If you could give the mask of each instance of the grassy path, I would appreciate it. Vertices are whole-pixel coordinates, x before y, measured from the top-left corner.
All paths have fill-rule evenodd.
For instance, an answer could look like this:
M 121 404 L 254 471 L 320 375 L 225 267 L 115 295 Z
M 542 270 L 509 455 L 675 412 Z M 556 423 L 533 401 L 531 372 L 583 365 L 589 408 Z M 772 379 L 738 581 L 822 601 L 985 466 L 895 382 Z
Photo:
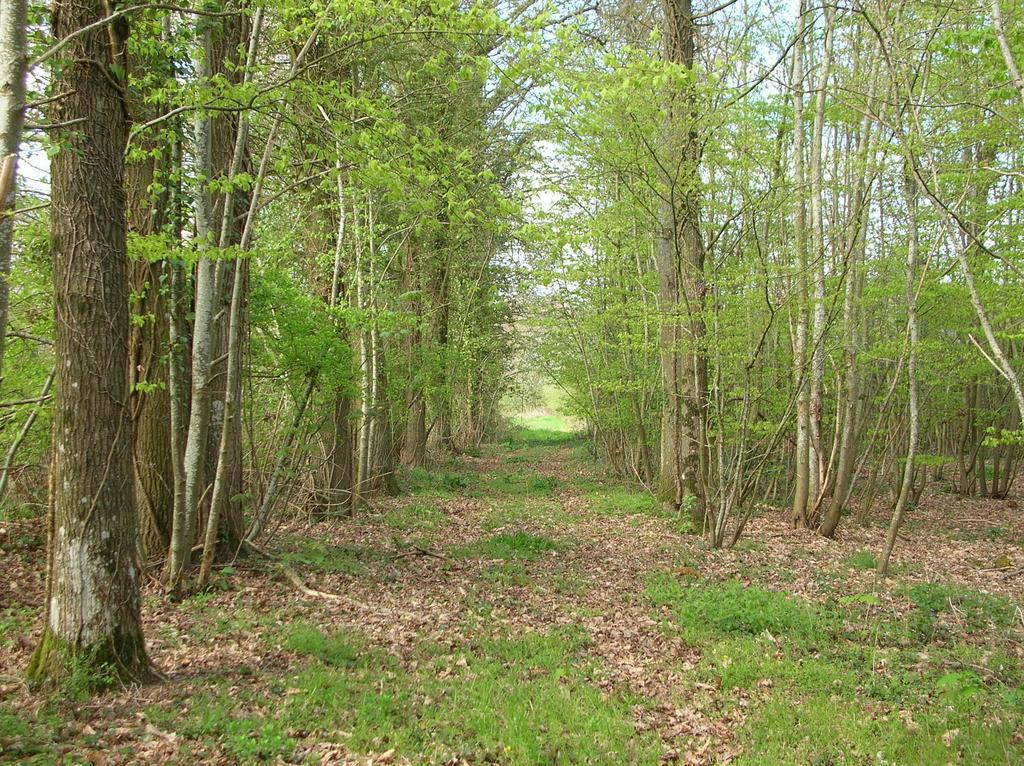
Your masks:
M 732 552 L 707 552 L 642 492 L 602 478 L 571 434 L 538 429 L 517 431 L 509 442 L 406 477 L 406 496 L 383 502 L 356 520 L 286 525 L 271 543 L 311 587 L 337 598 L 304 597 L 257 561 L 220 571 L 216 590 L 175 605 L 149 596 L 144 607 L 152 655 L 170 673 L 166 684 L 87 698 L 70 685 L 63 701 L 31 695 L 13 680 L 0 688 L 0 759 L 45 763 L 253 763 L 644 764 L 673 763 L 1016 763 L 1024 761 L 1024 627 L 1014 586 L 974 569 L 936 580 L 934 557 L 948 538 L 939 536 L 902 564 L 902 577 L 880 585 L 867 570 L 872 529 L 835 544 L 784 531 L 773 518 L 754 523 L 751 540 Z M 14 675 L 30 643 L 36 612 L 28 606 L 3 612 L 3 672 Z M 1020 544 L 1001 540 L 997 546 L 1018 556 Z M 971 551 L 989 555 L 982 541 Z

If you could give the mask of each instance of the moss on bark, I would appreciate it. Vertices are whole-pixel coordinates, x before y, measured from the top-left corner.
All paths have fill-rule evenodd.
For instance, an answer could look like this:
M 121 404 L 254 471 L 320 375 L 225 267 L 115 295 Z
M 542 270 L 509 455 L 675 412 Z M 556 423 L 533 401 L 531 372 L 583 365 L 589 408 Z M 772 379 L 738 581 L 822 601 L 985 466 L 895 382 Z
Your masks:
M 91 692 L 107 687 L 116 682 L 127 683 L 145 683 L 160 680 L 149 660 L 142 634 L 123 632 L 107 635 L 85 646 L 76 647 L 60 638 L 47 626 L 30 660 L 26 673 L 29 683 L 39 687 L 53 686 L 73 679 L 85 691 Z

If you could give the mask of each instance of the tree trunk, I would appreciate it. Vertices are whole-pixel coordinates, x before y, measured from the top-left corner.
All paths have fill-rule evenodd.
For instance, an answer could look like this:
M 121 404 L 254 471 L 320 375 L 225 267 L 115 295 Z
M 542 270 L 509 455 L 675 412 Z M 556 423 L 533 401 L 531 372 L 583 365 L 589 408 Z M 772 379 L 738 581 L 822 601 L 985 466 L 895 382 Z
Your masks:
M 901 485 L 888 532 L 885 549 L 878 563 L 878 571 L 883 576 L 888 576 L 891 555 L 907 508 L 914 483 L 916 458 L 919 438 L 919 414 L 917 368 L 918 333 L 916 287 L 916 274 L 919 239 L 917 221 L 917 187 L 908 164 L 905 185 L 905 194 L 908 213 L 908 245 L 906 273 L 907 329 L 909 342 L 907 375 L 908 381 L 909 415 L 908 444 Z
M 28 0 L 5 0 L 0 13 L 0 386 L 3 380 L 5 343 L 9 302 L 9 279 L 13 239 L 18 155 L 23 131 L 27 57 L 27 45 L 26 41 Z
M 327 458 L 326 499 L 324 505 L 332 515 L 342 508 L 352 509 L 350 499 L 352 494 L 353 478 L 353 462 L 354 448 L 351 419 L 352 399 L 348 392 L 338 391 L 335 395 L 332 417 L 332 430 L 329 454 Z
M 413 317 L 413 327 L 404 339 L 403 343 L 407 366 L 407 380 L 405 394 L 405 416 L 402 434 L 401 465 L 408 468 L 419 468 L 425 463 L 427 434 L 426 423 L 426 404 L 424 396 L 422 375 L 420 370 L 423 339 L 421 328 L 423 313 L 422 301 L 419 296 L 407 301 L 406 309 Z M 416 271 L 415 242 L 410 238 L 405 247 L 405 262 L 403 268 L 403 292 L 415 295 L 419 285 Z
M 704 246 L 700 229 L 700 145 L 695 126 L 696 96 L 693 85 L 688 83 L 666 94 L 665 125 L 666 156 L 676 161 L 675 167 L 666 168 L 662 180 L 664 185 L 658 241 L 657 261 L 661 318 L 660 349 L 665 399 L 661 432 L 661 467 L 658 497 L 672 509 L 687 511 L 697 531 L 704 530 L 707 512 L 703 470 L 705 400 L 707 386 L 703 344 L 705 332 L 703 314 L 705 289 L 704 270 Z M 666 61 L 692 69 L 695 61 L 696 29 L 690 0 L 663 0 Z
M 172 452 L 166 448 L 171 440 L 170 396 L 167 359 L 170 330 L 170 317 L 167 297 L 169 272 L 165 262 L 136 259 L 130 263 L 130 286 L 132 298 L 132 318 L 129 343 L 130 357 L 131 410 L 133 422 L 133 463 L 140 530 L 140 544 L 143 560 L 167 554 L 172 529 L 174 496 Z M 156 156 L 161 150 L 160 143 L 151 136 L 144 136 L 141 141 L 144 157 L 125 166 L 128 230 L 143 237 L 160 234 L 167 220 L 168 198 L 166 194 L 153 196 L 150 190 L 159 167 L 167 162 L 158 164 Z M 138 121 L 144 122 L 159 115 L 161 110 L 146 104 L 143 98 L 131 98 L 131 115 Z M 133 69 L 144 62 L 132 61 Z
M 75 121 L 74 127 L 56 135 L 63 149 L 52 158 L 51 239 L 56 295 L 55 347 L 57 366 L 44 633 L 27 671 L 32 681 L 47 681 L 73 669 L 113 675 L 126 680 L 146 680 L 152 675 L 142 632 L 136 543 L 138 531 L 134 500 L 128 378 L 129 295 L 123 159 L 128 123 L 123 84 L 125 61 L 121 24 L 80 33 L 67 44 L 65 64 L 56 72 L 53 91 L 64 95 L 52 109 L 55 124 Z M 53 34 L 58 41 L 107 16 L 106 5 L 98 0 L 58 0 L 54 8 Z
M 832 490 L 832 496 L 819 528 L 819 533 L 825 537 L 833 537 L 841 519 L 842 512 L 849 500 L 853 487 L 857 462 L 859 401 L 861 394 L 861 377 L 858 364 L 858 355 L 860 344 L 860 304 L 862 300 L 862 264 L 866 257 L 869 203 L 875 172 L 875 153 L 879 131 L 873 130 L 870 114 L 861 119 L 855 163 L 857 178 L 844 245 L 847 267 L 843 312 L 845 335 L 843 356 L 844 360 L 844 376 L 841 407 L 842 419 L 838 458 Z M 871 63 L 868 108 L 874 104 L 877 85 L 878 56 L 874 56 Z
M 826 5 L 824 51 L 816 87 L 810 157 L 810 177 L 811 197 L 810 201 L 811 235 L 814 278 L 811 365 L 808 396 L 809 408 L 808 504 L 804 516 L 809 525 L 815 524 L 819 512 L 825 473 L 825 461 L 821 433 L 823 414 L 825 343 L 826 323 L 825 300 L 825 265 L 826 253 L 823 214 L 823 134 L 827 89 L 831 74 L 835 6 Z
M 220 515 L 220 538 L 226 550 L 235 553 L 245 534 L 244 510 L 241 500 L 243 493 L 243 463 L 242 418 L 236 417 L 229 432 L 222 431 L 230 399 L 235 399 L 237 412 L 241 412 L 243 346 L 235 358 L 236 370 L 229 370 L 229 350 L 234 332 L 247 338 L 249 261 L 241 258 L 233 265 L 221 260 L 216 271 L 215 322 L 212 339 L 210 382 L 210 424 L 207 432 L 204 501 L 199 511 L 200 518 L 206 518 L 211 508 L 212 489 L 221 456 L 227 460 L 224 477 L 227 502 Z M 236 84 L 250 80 L 254 68 L 263 11 L 256 7 L 251 25 L 245 13 L 222 19 L 211 41 L 212 57 L 212 75 Z M 231 179 L 249 167 L 248 114 L 217 113 L 211 123 L 211 162 L 213 176 Z M 239 244 L 250 199 L 248 192 L 232 187 L 213 204 L 214 220 L 222 222 L 217 245 L 223 249 Z M 241 293 L 237 327 L 231 328 L 229 318 L 237 268 L 241 270 Z M 228 444 L 222 447 L 222 435 L 228 436 Z M 239 50 L 247 51 L 243 59 Z
M 795 384 L 797 388 L 795 466 L 795 478 L 791 522 L 792 526 L 806 526 L 808 522 L 807 509 L 810 493 L 810 426 L 811 414 L 810 391 L 806 367 L 808 358 L 808 308 L 805 183 L 804 144 L 803 64 L 805 19 L 806 9 L 801 1 L 796 40 L 794 47 L 791 87 L 794 111 L 793 172 L 797 195 L 794 223 L 794 235 L 796 254 L 796 280 L 798 288 L 797 314 L 793 348 Z
M 196 239 L 200 257 L 196 267 L 194 316 L 192 342 L 190 412 L 180 471 L 183 477 L 183 501 L 175 504 L 167 579 L 167 588 L 173 592 L 181 589 L 189 566 L 198 522 L 198 510 L 204 486 L 205 450 L 210 420 L 210 373 L 215 295 L 215 264 L 209 251 L 216 243 L 211 195 L 208 184 L 213 175 L 211 153 L 211 118 L 207 112 L 200 110 L 196 112 L 194 135 L 197 188 L 193 191 Z M 199 31 L 200 44 L 195 55 L 194 66 L 197 79 L 205 82 L 211 77 L 212 41 L 209 26 L 202 24 Z
M 198 579 L 197 587 L 202 590 L 208 585 L 213 563 L 221 517 L 226 514 L 231 500 L 228 494 L 235 479 L 231 474 L 237 463 L 232 460 L 231 450 L 240 446 L 240 440 L 235 440 L 233 435 L 240 424 L 238 411 L 241 397 L 231 394 L 237 388 L 240 392 L 241 354 L 242 347 L 241 320 L 242 295 L 245 289 L 246 275 L 242 265 L 247 262 L 238 259 L 235 264 L 228 323 L 227 380 L 226 389 L 229 393 L 225 401 L 220 441 L 220 452 L 216 466 Z M 237 530 L 235 537 L 239 543 L 243 538 L 244 530 Z

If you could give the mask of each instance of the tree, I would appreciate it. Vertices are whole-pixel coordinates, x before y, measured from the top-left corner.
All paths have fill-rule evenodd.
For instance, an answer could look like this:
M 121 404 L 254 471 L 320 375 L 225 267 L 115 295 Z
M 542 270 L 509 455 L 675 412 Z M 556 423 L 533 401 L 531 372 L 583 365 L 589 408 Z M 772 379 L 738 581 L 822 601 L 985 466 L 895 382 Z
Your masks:
M 137 524 L 132 467 L 128 377 L 128 272 L 123 161 L 128 122 L 124 91 L 126 26 L 121 23 L 85 29 L 107 15 L 107 5 L 99 0 L 59 0 L 54 7 L 53 36 L 70 40 L 53 74 L 53 91 L 61 95 L 52 109 L 60 149 L 53 159 L 51 236 L 56 290 L 56 343 L 57 364 L 53 456 L 50 480 L 49 542 L 44 632 L 28 669 L 33 681 L 54 679 L 74 667 L 127 680 L 146 680 L 152 676 L 141 627 L 139 586 L 141 578 L 136 557 Z
M 697 104 L 694 67 L 697 33 L 690 0 L 663 0 L 665 60 L 674 67 L 670 81 L 673 85 L 666 96 L 662 202 L 657 254 L 660 293 L 662 369 L 665 401 L 662 418 L 659 498 L 676 510 L 686 509 L 698 530 L 702 530 L 706 519 L 706 496 L 704 483 L 707 371 L 705 353 L 704 298 L 706 290 L 704 271 L 705 250 L 700 225 L 700 143 L 695 124 Z
M 18 159 L 24 122 L 27 57 L 26 33 L 27 25 L 28 0 L 11 0 L 0 7 L 0 385 L 3 380 L 5 346 L 9 305 L 9 280 L 14 232 L 14 215 Z

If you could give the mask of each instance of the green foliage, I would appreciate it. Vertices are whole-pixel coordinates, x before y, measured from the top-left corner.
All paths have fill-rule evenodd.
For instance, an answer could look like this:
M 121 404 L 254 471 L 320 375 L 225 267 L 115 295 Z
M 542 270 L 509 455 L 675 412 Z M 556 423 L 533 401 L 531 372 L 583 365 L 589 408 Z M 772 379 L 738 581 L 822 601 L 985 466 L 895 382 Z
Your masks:
M 412 495 L 431 497 L 445 497 L 464 494 L 464 490 L 472 485 L 472 480 L 468 476 L 455 472 L 440 470 L 432 470 L 417 468 L 404 473 L 403 478 L 406 491 Z
M 854 553 L 848 558 L 847 563 L 850 568 L 863 571 L 876 569 L 877 565 L 875 557 L 870 551 L 860 550 Z
M 487 567 L 483 574 L 483 578 L 487 581 L 502 587 L 525 587 L 531 585 L 531 577 L 527 568 L 517 558 Z
M 662 572 L 652 574 L 648 579 L 645 594 L 654 605 L 669 608 L 675 623 L 690 641 L 704 635 L 722 634 L 757 635 L 764 633 L 806 642 L 823 639 L 834 626 L 834 620 L 809 603 L 793 596 L 732 580 L 714 584 L 687 585 L 671 574 Z
M 61 719 L 50 705 L 44 705 L 35 710 L 17 709 L 10 707 L 5 702 L 0 702 L 0 757 L 22 764 L 36 764 L 44 766 L 53 762 L 52 751 L 58 740 L 56 734 L 61 724 Z
M 535 560 L 545 553 L 558 550 L 561 546 L 559 542 L 551 538 L 532 534 L 527 532 L 519 531 L 518 532 L 497 534 L 457 551 L 456 555 L 467 558 L 474 557 L 489 559 Z
M 591 506 L 597 513 L 605 515 L 630 515 L 635 514 L 655 516 L 664 516 L 665 512 L 661 504 L 649 493 L 618 485 L 612 485 L 589 490 L 584 494 Z
M 920 583 L 910 587 L 906 594 L 915 607 L 911 615 L 910 629 L 919 637 L 930 639 L 943 629 L 942 622 L 943 618 L 954 621 L 967 633 L 984 631 L 991 626 L 1004 627 L 1015 624 L 1016 613 L 1013 605 L 1006 600 L 983 593 L 941 583 Z
M 1016 691 L 1023 668 L 1019 660 L 993 650 L 976 650 L 965 644 L 907 646 L 909 636 L 914 641 L 932 640 L 914 631 L 915 613 L 894 623 L 875 594 L 861 594 L 842 599 L 836 609 L 802 604 L 792 596 L 734 582 L 685 585 L 666 573 L 653 573 L 648 581 L 647 596 L 654 605 L 669 608 L 673 619 L 665 627 L 700 645 L 702 658 L 698 674 L 723 690 L 739 689 L 752 700 L 745 708 L 740 740 L 745 749 L 738 763 L 897 763 L 946 764 L 952 752 L 969 763 L 1003 762 L 1024 754 L 1011 733 L 1024 723 L 1024 705 Z M 916 587 L 915 612 L 942 610 L 943 603 L 974 604 L 993 621 L 1007 617 L 1001 605 L 947 586 Z M 987 674 L 987 683 L 975 669 Z
M 343 667 L 353 667 L 363 652 L 363 642 L 352 635 L 338 633 L 328 636 L 315 627 L 305 623 L 291 625 L 285 644 L 289 650 L 298 654 L 312 656 L 327 665 Z
M 289 650 L 314 660 L 295 677 L 270 680 L 278 688 L 277 705 L 264 708 L 263 698 L 248 691 L 229 693 L 226 687 L 208 693 L 183 710 L 174 706 L 150 708 L 146 715 L 161 727 L 224 749 L 243 762 L 291 757 L 295 743 L 286 735 L 289 730 L 313 732 L 324 738 L 345 730 L 345 747 L 356 753 L 394 748 L 405 757 L 424 762 L 442 762 L 455 757 L 491 758 L 515 766 L 541 766 L 555 761 L 568 764 L 609 762 L 655 763 L 662 747 L 655 734 L 636 735 L 632 720 L 632 702 L 618 695 L 607 695 L 593 684 L 588 666 L 578 657 L 586 637 L 573 633 L 529 634 L 513 639 L 488 639 L 469 652 L 452 655 L 445 647 L 423 644 L 417 652 L 418 670 L 409 670 L 349 632 L 335 637 L 307 625 L 294 628 L 286 640 Z
M 505 495 L 524 497 L 540 497 L 551 496 L 557 485 L 557 481 L 552 477 L 531 471 L 521 470 L 510 473 L 497 473 L 479 488 L 474 488 L 474 493 L 487 492 L 493 492 Z
M 412 502 L 390 510 L 384 515 L 384 523 L 389 527 L 398 531 L 423 533 L 436 531 L 447 518 L 445 514 L 433 505 L 416 502 Z
M 305 543 L 299 548 L 286 552 L 283 556 L 284 560 L 292 564 L 304 565 L 324 572 L 339 573 L 356 577 L 366 571 L 367 564 L 379 560 L 382 554 L 369 548 L 354 546 L 330 546 L 313 541 Z
M 213 748 L 224 749 L 240 762 L 271 761 L 291 754 L 296 743 L 287 735 L 285 727 L 273 718 L 269 711 L 255 711 L 247 706 L 255 707 L 254 701 L 246 695 L 241 696 L 222 686 L 216 690 L 194 698 L 186 709 L 188 715 L 182 715 L 181 709 L 152 707 L 147 710 L 147 717 L 158 726 L 175 732 Z

